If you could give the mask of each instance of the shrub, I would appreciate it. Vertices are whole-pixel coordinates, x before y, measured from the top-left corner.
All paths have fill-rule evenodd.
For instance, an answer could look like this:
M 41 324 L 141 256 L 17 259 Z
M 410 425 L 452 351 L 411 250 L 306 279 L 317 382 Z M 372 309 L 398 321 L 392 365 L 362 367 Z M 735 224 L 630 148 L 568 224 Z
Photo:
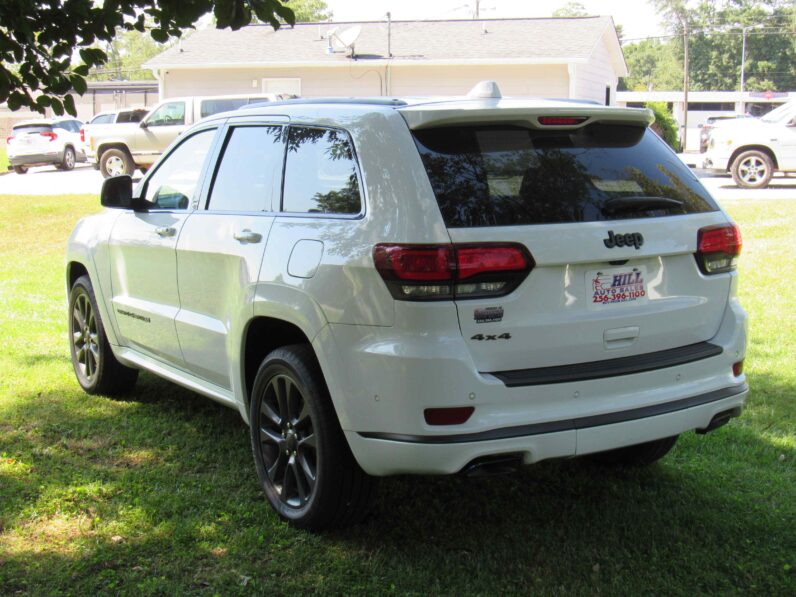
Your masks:
M 650 127 L 671 147 L 676 151 L 680 151 L 679 130 L 679 126 L 672 114 L 668 109 L 666 103 L 662 102 L 649 102 L 644 105 L 654 113 L 655 121 Z

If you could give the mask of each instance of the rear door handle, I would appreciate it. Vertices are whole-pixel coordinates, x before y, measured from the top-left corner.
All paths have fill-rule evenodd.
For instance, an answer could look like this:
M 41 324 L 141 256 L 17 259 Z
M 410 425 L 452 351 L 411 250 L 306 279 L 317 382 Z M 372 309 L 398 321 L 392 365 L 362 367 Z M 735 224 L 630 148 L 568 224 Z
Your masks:
M 170 227 L 158 227 L 155 231 L 159 236 L 164 237 L 171 237 L 175 235 L 177 229 Z
M 241 231 L 235 232 L 233 236 L 235 240 L 245 243 L 257 243 L 261 241 L 262 235 L 258 233 L 252 231 L 248 229 L 245 229 Z

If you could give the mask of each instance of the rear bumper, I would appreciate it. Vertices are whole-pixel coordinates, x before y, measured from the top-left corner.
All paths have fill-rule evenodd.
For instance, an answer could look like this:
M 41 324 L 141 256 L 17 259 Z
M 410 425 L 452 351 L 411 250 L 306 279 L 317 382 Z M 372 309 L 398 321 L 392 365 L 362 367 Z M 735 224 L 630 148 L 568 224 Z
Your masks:
M 346 432 L 346 436 L 363 469 L 370 474 L 387 475 L 413 473 L 424 474 L 452 474 L 460 471 L 475 459 L 508 454 L 520 454 L 525 465 L 547 459 L 578 456 L 646 442 L 676 435 L 692 430 L 707 429 L 717 415 L 737 416 L 747 399 L 749 389 L 744 382 L 723 389 L 671 402 L 602 415 L 496 429 L 474 434 L 435 436 L 414 436 L 395 434 Z
M 49 153 L 41 153 L 33 154 L 8 156 L 10 166 L 31 166 L 57 164 L 61 162 L 63 158 L 63 153 L 59 151 Z
M 733 374 L 733 364 L 745 356 L 747 315 L 735 297 L 728 301 L 719 329 L 708 344 L 720 349 L 694 360 L 660 362 L 656 367 L 631 369 L 596 378 L 583 375 L 536 380 L 530 385 L 513 386 L 493 374 L 478 371 L 462 338 L 455 309 L 448 309 L 442 304 L 424 306 L 422 320 L 415 320 L 421 332 L 374 326 L 327 325 L 313 341 L 337 413 L 353 453 L 364 470 L 375 475 L 407 473 L 455 473 L 475 458 L 521 451 L 526 462 L 570 456 L 631 445 L 708 427 L 714 415 L 743 405 L 747 394 L 744 377 Z M 428 425 L 424 418 L 424 408 L 475 407 L 473 414 L 464 424 L 448 426 Z

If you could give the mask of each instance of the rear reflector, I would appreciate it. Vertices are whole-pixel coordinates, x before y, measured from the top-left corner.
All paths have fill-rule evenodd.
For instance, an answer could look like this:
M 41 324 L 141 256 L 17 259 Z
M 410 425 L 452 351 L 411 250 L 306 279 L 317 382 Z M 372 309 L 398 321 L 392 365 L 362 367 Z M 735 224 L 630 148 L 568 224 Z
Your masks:
M 373 255 L 375 266 L 395 299 L 402 300 L 445 300 L 502 296 L 511 292 L 523 281 L 533 267 L 533 259 L 521 244 L 478 243 L 480 244 L 443 245 L 379 244 L 375 246 Z
M 733 224 L 722 225 L 706 227 L 699 230 L 696 257 L 699 267 L 703 274 L 709 275 L 727 272 L 734 270 L 742 248 L 742 240 L 739 228 Z
M 475 408 L 471 406 L 466 407 L 442 408 L 429 408 L 424 410 L 424 417 L 427 424 L 432 425 L 457 425 L 465 423 L 473 413 Z
M 740 377 L 743 373 L 743 369 L 744 361 L 742 360 L 733 364 L 732 368 L 734 377 Z
M 549 116 L 542 116 L 538 118 L 539 124 L 547 126 L 563 126 L 580 124 L 586 121 L 588 117 L 571 117 Z

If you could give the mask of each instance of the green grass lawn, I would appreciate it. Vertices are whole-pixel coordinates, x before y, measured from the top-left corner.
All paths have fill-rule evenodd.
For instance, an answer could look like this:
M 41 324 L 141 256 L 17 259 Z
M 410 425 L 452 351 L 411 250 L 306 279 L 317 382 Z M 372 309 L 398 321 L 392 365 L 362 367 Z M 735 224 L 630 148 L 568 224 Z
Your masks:
M 8 161 L 5 145 L 0 138 L 0 173 L 8 171 L 9 162 Z
M 644 471 L 610 471 L 575 461 L 541 463 L 514 476 L 484 479 L 402 477 L 382 480 L 373 518 L 357 527 L 316 536 L 291 529 L 276 519 L 258 488 L 246 428 L 237 413 L 149 375 L 142 375 L 135 393 L 123 400 L 84 395 L 74 379 L 68 357 L 63 266 L 64 244 L 77 218 L 98 208 L 97 199 L 85 196 L 3 197 L 3 232 L 0 236 L 0 338 L 0 595 L 310 594 L 612 594 L 619 595 L 737 593 L 796 595 L 796 261 L 792 255 L 796 228 L 796 202 L 732 203 L 729 209 L 744 231 L 741 295 L 752 319 L 746 367 L 752 394 L 744 416 L 706 437 L 686 433 L 668 458 Z

